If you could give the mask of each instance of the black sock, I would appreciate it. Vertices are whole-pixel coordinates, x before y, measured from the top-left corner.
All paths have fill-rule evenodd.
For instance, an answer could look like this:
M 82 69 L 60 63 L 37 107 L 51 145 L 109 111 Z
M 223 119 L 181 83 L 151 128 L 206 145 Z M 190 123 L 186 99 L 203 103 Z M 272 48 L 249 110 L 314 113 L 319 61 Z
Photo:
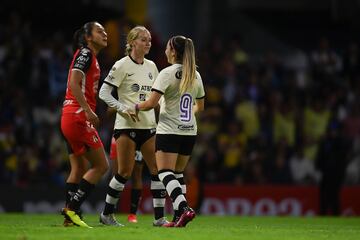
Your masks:
M 103 214 L 106 215 L 111 214 L 115 212 L 115 205 L 117 204 L 120 197 L 120 194 L 123 190 L 125 184 L 127 180 L 117 173 L 111 180 L 108 187 Z
M 180 211 L 178 213 L 181 215 L 187 207 L 188 207 L 187 202 L 182 192 L 181 186 L 179 182 L 176 178 L 173 171 L 168 169 L 162 169 L 164 170 L 160 170 L 158 174 L 159 178 L 163 183 L 166 189 L 168 194 L 172 200 L 173 204 L 174 211 L 176 210 Z
M 69 208 L 74 211 L 76 212 L 79 211 L 81 205 L 89 195 L 93 189 L 94 189 L 95 185 L 90 183 L 84 179 L 82 179 L 79 184 L 79 187 L 75 194 L 71 200 L 69 204 Z
M 151 178 L 151 191 L 153 199 L 154 214 L 155 218 L 155 219 L 159 219 L 163 217 L 164 217 L 164 212 L 165 200 L 166 194 L 167 196 L 166 190 L 164 185 L 160 180 L 158 176 L 159 175 L 152 175 Z
M 172 222 L 177 222 L 177 221 L 181 215 L 179 212 L 179 210 L 174 210 L 174 214 Z
M 136 214 L 138 207 L 139 201 L 140 203 L 142 189 L 134 189 L 134 187 L 131 191 L 131 198 L 130 213 L 132 214 Z
M 75 194 L 78 189 L 79 185 L 80 184 L 74 183 L 68 183 L 67 181 L 65 188 L 65 206 L 68 206 L 71 200 L 71 199 Z
M 184 178 L 183 172 L 175 172 L 175 176 L 176 178 L 179 182 L 181 186 L 182 190 L 182 192 L 186 199 L 186 186 Z

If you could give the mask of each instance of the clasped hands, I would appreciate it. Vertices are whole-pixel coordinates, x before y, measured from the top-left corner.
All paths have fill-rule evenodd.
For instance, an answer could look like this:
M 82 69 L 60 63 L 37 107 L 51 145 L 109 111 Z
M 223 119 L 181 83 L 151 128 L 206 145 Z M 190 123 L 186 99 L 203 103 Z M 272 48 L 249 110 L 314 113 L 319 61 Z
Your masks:
M 133 122 L 139 122 L 140 120 L 138 116 L 138 114 L 139 110 L 136 107 L 136 105 L 132 106 L 134 107 L 130 107 L 126 105 L 125 104 L 124 109 L 121 110 L 121 113 L 125 114 L 131 118 Z

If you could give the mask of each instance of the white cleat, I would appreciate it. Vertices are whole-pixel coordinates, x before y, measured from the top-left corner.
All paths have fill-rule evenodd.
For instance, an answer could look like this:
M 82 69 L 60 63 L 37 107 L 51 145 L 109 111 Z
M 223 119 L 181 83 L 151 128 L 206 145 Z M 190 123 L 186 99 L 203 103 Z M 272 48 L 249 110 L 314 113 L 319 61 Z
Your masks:
M 164 224 L 168 224 L 170 222 L 166 220 L 166 217 L 161 217 L 163 218 L 160 218 L 156 220 L 153 221 L 153 226 L 158 227 L 160 227 L 164 225 Z
M 101 212 L 99 222 L 105 225 L 119 227 L 123 227 L 124 225 L 118 222 L 117 221 L 114 214 L 111 214 L 105 215 L 102 213 Z

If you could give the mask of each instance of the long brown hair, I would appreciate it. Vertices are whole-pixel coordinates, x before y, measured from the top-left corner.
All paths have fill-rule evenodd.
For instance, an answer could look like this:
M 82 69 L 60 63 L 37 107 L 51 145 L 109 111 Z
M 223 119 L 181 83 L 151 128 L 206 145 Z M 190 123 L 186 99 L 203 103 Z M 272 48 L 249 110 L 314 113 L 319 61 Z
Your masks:
M 180 94 L 185 93 L 188 89 L 192 87 L 195 81 L 196 76 L 196 72 L 195 53 L 193 41 L 189 38 L 182 36 L 173 36 L 169 41 L 171 48 L 175 50 L 176 55 L 175 56 L 175 61 L 183 64 L 182 71 L 182 75 L 180 85 Z

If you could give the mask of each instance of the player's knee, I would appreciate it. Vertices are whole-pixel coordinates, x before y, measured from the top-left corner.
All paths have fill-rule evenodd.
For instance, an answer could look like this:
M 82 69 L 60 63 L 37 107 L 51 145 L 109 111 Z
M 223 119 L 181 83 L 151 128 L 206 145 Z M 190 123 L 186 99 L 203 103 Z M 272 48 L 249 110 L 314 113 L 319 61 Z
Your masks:
M 97 167 L 98 171 L 103 175 L 108 171 L 109 167 L 108 163 L 106 162 L 102 164 Z

